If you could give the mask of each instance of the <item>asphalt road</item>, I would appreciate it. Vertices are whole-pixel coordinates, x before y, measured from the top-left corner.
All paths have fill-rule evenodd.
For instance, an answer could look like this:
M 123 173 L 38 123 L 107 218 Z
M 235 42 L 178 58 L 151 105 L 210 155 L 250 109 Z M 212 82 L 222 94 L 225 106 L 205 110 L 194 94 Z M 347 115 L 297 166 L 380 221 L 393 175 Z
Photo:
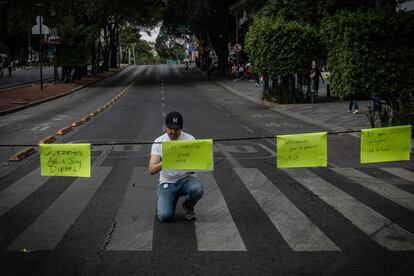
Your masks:
M 197 173 L 205 188 L 205 193 L 196 208 L 199 219 L 193 223 L 185 221 L 179 204 L 174 222 L 161 224 L 154 216 L 157 176 L 149 176 L 146 170 L 151 145 L 109 145 L 92 147 L 92 178 L 39 177 L 39 159 L 37 153 L 17 163 L 7 162 L 12 148 L 0 148 L 0 275 L 7 275 L 224 275 L 412 275 L 414 271 L 414 167 L 411 161 L 365 165 L 359 165 L 359 141 L 355 136 L 328 136 L 328 168 L 281 170 L 276 168 L 276 148 L 274 139 L 214 142 L 214 171 Z M 187 71 L 179 64 L 129 67 L 106 80 L 63 98 L 12 114 L 0 117 L 0 144 L 33 144 L 105 104 L 132 83 L 132 87 L 112 106 L 75 130 L 59 137 L 57 143 L 117 143 L 137 141 L 152 141 L 164 132 L 163 125 L 165 114 L 173 110 L 180 111 L 184 118 L 184 130 L 199 139 L 210 138 L 215 139 L 264 136 L 323 131 L 319 127 L 291 118 L 235 95 L 194 69 Z

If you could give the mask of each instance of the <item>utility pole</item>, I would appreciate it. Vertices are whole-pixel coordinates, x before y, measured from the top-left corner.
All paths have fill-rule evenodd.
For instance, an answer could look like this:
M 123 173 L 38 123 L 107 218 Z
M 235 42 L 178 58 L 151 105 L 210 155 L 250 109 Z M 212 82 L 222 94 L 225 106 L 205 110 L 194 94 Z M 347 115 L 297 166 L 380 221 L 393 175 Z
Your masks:
M 31 25 L 29 22 L 28 34 L 29 50 L 29 66 L 33 65 L 31 64 L 32 62 L 32 56 L 31 41 Z
M 238 12 L 236 12 L 236 44 L 239 44 L 239 25 Z M 236 52 L 236 55 L 237 69 L 239 65 L 239 52 Z M 238 5 L 238 2 L 240 1 L 237 0 L 236 4 Z
M 40 74 L 40 87 L 42 92 L 43 90 L 43 82 L 42 65 L 42 54 L 41 56 L 42 50 L 42 23 L 43 25 L 42 18 L 42 10 L 43 4 L 41 3 L 37 3 L 36 6 L 39 7 L 40 12 L 39 21 L 39 42 L 39 56 Z

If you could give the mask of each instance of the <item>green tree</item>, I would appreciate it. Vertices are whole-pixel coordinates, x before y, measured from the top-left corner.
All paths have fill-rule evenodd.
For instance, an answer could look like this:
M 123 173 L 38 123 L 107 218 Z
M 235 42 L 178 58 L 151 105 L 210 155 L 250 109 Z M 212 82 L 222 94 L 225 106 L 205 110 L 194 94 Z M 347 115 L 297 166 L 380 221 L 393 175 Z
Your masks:
M 315 57 L 319 43 L 314 42 L 319 40 L 315 29 L 307 25 L 292 21 L 287 21 L 282 18 L 259 17 L 255 19 L 247 34 L 245 44 L 245 48 L 250 57 L 253 67 L 257 73 L 266 73 L 272 75 L 278 75 L 282 76 L 287 84 L 287 89 L 284 90 L 282 95 L 277 95 L 279 101 L 295 101 L 300 97 L 300 93 L 296 94 L 295 91 L 294 74 L 308 74 L 311 68 L 312 61 Z
M 187 0 L 172 0 L 168 2 L 168 7 L 165 12 L 163 18 L 163 24 L 166 35 L 171 35 L 180 36 L 183 34 L 196 34 L 199 40 L 203 42 L 199 50 L 203 55 L 203 59 L 208 58 L 208 52 L 204 51 L 207 47 L 213 49 L 218 58 L 218 72 L 224 74 L 227 70 L 228 48 L 228 43 L 235 31 L 235 18 L 230 12 L 230 7 L 236 3 L 236 0 L 224 0 L 220 1 L 206 0 L 195 1 Z
M 375 95 L 383 99 L 391 106 L 393 117 L 391 125 L 413 124 L 414 100 L 414 15 L 410 13 L 394 13 L 390 15 L 387 11 L 377 9 L 366 12 L 344 12 L 325 20 L 322 24 L 322 31 L 324 40 L 329 49 L 328 62 L 331 73 L 331 85 L 336 94 L 346 97 L 351 96 L 367 97 Z

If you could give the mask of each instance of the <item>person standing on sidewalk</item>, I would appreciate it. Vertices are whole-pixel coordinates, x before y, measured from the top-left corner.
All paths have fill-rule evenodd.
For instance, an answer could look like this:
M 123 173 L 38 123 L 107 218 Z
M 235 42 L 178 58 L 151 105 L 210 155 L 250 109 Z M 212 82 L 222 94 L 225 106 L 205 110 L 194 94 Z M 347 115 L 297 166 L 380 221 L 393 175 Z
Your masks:
M 324 80 L 322 75 L 318 67 L 317 67 L 315 63 L 312 67 L 312 70 L 310 75 L 312 83 L 312 92 L 313 92 L 315 97 L 318 96 L 319 84 L 319 79 L 321 79 L 324 84 Z
M 180 113 L 173 111 L 168 114 L 165 121 L 166 129 L 166 133 L 155 140 L 151 150 L 151 155 L 149 163 L 149 173 L 152 175 L 160 173 L 159 183 L 157 191 L 157 200 L 156 215 L 161 222 L 171 221 L 173 219 L 179 197 L 186 196 L 186 200 L 181 204 L 185 211 L 185 219 L 190 220 L 195 220 L 197 218 L 194 212 L 194 207 L 203 194 L 203 185 L 198 180 L 194 173 L 180 170 L 162 170 L 162 141 L 187 140 L 194 140 L 195 138 L 191 135 L 182 131 L 183 123 L 183 119 Z
M 355 114 L 359 112 L 359 109 L 356 97 L 357 96 L 351 95 L 350 101 L 348 109 L 348 112 L 351 113 L 353 108 L 354 108 L 353 114 Z
M 9 74 L 8 76 L 11 77 L 12 76 L 13 64 L 12 63 L 14 62 L 9 62 L 8 66 L 7 66 Z
M 266 92 L 269 88 L 269 75 L 266 73 L 262 73 L 261 76 L 261 81 L 263 81 L 263 92 Z

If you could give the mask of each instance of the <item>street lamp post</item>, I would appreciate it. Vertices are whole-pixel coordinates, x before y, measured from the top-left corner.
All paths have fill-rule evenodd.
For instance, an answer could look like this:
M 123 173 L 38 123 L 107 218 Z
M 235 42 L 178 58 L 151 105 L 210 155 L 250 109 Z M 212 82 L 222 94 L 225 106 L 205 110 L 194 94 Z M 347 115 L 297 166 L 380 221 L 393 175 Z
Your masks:
M 39 42 L 39 57 L 40 75 L 40 83 L 41 91 L 43 91 L 43 82 L 42 65 L 42 27 L 42 23 L 43 25 L 42 18 L 42 10 L 43 4 L 41 3 L 37 3 L 36 5 L 39 9 L 40 10 L 40 14 L 39 19 L 40 17 L 39 24 L 39 31 L 40 35 Z
M 54 45 L 53 60 L 53 74 L 54 84 L 56 84 L 58 75 L 56 61 L 56 45 Z M 50 11 L 51 17 L 55 18 L 56 14 L 56 11 L 54 7 L 50 7 Z M 52 34 L 55 36 L 57 36 L 57 32 L 56 25 L 53 32 L 52 30 Z

